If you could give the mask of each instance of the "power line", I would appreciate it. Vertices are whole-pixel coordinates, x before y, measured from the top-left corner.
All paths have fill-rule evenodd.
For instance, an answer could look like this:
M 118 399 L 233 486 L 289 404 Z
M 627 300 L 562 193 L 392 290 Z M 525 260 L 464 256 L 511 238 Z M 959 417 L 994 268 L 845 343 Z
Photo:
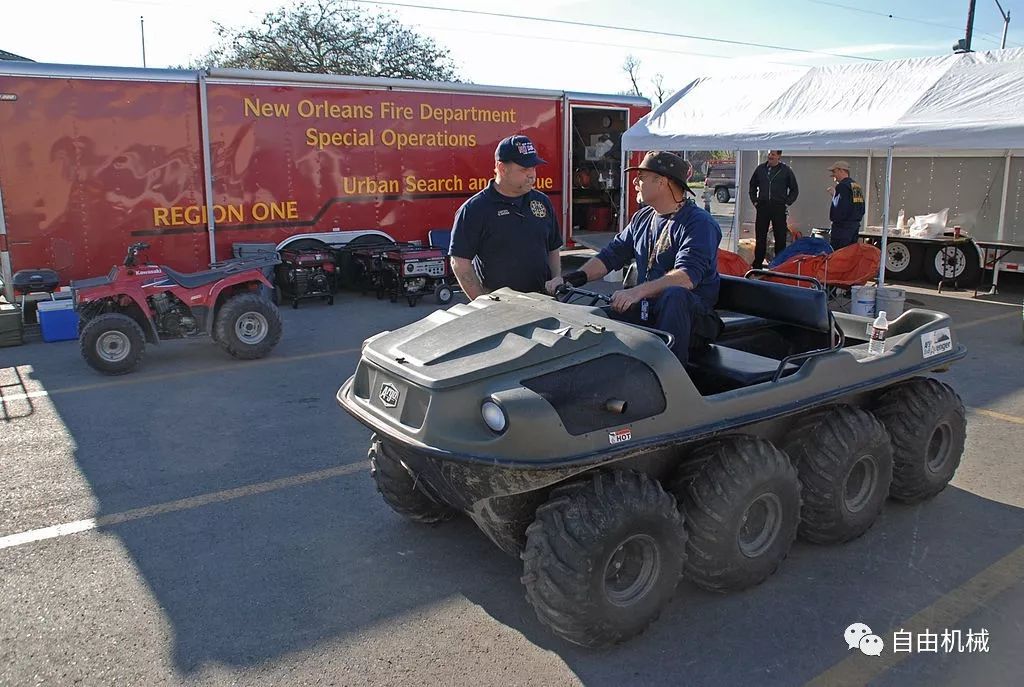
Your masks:
M 509 14 L 441 7 L 434 7 L 409 3 L 393 2 L 378 0 L 352 0 L 359 4 L 368 4 L 464 14 L 557 24 L 581 27 L 605 29 L 694 40 L 733 45 L 807 54 L 812 54 L 866 61 L 882 61 L 877 58 L 843 54 L 824 51 L 750 42 L 650 30 L 559 19 L 525 17 Z
M 865 9 L 842 4 L 825 0 L 807 0 L 811 3 L 838 8 L 848 11 L 855 12 L 913 23 L 953 30 L 959 32 L 963 32 L 963 26 L 953 26 L 931 21 L 909 17 L 904 17 L 888 13 Z M 981 36 L 986 37 L 997 43 L 1001 43 L 1001 38 L 992 34 L 976 31 L 974 36 Z

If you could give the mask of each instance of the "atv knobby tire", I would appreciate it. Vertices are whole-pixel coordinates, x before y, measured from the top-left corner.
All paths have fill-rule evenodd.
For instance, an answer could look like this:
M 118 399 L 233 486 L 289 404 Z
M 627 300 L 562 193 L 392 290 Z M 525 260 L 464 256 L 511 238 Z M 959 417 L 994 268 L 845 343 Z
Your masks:
M 899 501 L 914 503 L 933 497 L 945 488 L 953 476 L 960 462 L 966 438 L 966 423 L 964 406 L 960 398 L 949 386 L 930 378 L 916 378 L 887 389 L 879 397 L 873 412 L 888 430 L 893 448 L 894 467 L 890 496 Z
M 90 366 L 102 373 L 113 375 L 121 375 L 132 371 L 142 359 L 145 347 L 145 334 L 137 322 L 129 316 L 121 313 L 107 313 L 91 318 L 83 328 L 80 335 L 80 350 L 83 357 Z
M 254 359 L 261 358 L 268 354 L 279 341 L 282 333 L 282 323 L 278 309 L 269 301 L 254 293 L 244 293 L 230 298 L 221 308 L 217 315 L 214 330 L 214 338 L 221 347 L 233 357 L 241 359 Z
M 796 467 L 802 487 L 801 522 L 797 533 L 800 537 L 813 543 L 824 544 L 846 542 L 862 535 L 873 525 L 887 497 L 892 479 L 892 450 L 887 430 L 873 415 L 859 408 L 843 405 L 799 419 L 789 431 L 790 439 L 783 448 Z
M 554 489 L 548 501 L 537 509 L 535 521 L 527 528 L 522 581 L 529 601 L 541 622 L 567 641 L 590 648 L 610 645 L 639 634 L 655 619 L 672 597 L 680 577 L 686 550 L 686 532 L 674 499 L 654 479 L 633 471 L 602 472 Z
M 371 475 L 375 482 L 378 490 L 385 501 L 394 511 L 415 522 L 431 524 L 446 521 L 453 517 L 454 511 L 446 505 L 438 502 L 426 493 L 401 460 L 386 443 L 374 435 L 371 440 L 368 456 L 371 463 Z
M 695 450 L 672 482 L 672 490 L 681 506 L 689 535 L 684 573 L 695 583 L 706 590 L 721 592 L 745 589 L 760 583 L 772 574 L 787 555 L 796 536 L 800 515 L 800 483 L 795 469 L 786 455 L 767 441 L 744 435 L 734 435 L 712 441 Z M 694 477 L 692 462 L 701 466 Z

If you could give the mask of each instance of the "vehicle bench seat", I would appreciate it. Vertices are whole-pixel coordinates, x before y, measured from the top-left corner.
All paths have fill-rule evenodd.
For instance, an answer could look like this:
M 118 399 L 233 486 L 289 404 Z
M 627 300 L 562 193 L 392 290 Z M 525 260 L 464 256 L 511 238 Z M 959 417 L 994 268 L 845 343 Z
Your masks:
M 775 323 L 782 323 L 828 334 L 831 330 L 828 306 L 827 294 L 819 289 L 800 287 L 761 280 L 722 275 L 720 279 L 720 289 L 716 308 L 725 325 L 722 337 Z
M 695 385 L 704 393 L 717 393 L 770 381 L 781 364 L 779 360 L 716 344 L 712 344 L 704 348 L 692 351 L 686 369 Z M 787 363 L 782 373 L 783 377 L 795 372 L 800 368 L 792 363 Z

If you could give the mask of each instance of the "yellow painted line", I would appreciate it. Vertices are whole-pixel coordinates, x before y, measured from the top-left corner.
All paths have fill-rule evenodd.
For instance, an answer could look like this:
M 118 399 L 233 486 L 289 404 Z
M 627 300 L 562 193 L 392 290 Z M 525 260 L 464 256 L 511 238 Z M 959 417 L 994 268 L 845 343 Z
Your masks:
M 893 652 L 890 645 L 893 632 L 899 630 L 909 631 L 916 635 L 927 630 L 933 632 L 952 629 L 966 617 L 981 608 L 998 595 L 1024 581 L 1024 546 L 1021 546 L 958 587 L 945 594 L 932 604 L 905 621 L 889 629 L 887 637 L 883 635 L 887 646 L 881 656 L 869 656 L 853 649 L 850 656 L 808 682 L 807 686 L 822 687 L 836 687 L 842 685 L 866 685 L 905 659 L 917 654 L 913 652 Z M 838 642 L 844 642 L 841 632 L 834 638 Z
M 954 328 L 958 330 L 969 328 L 983 324 L 1010 318 L 1020 319 L 1022 315 L 1018 310 L 1014 312 L 1004 313 L 961 323 L 954 322 Z
M 154 375 L 134 375 L 90 384 L 46 390 L 40 390 L 15 394 L 0 394 L 0 401 L 17 401 L 35 398 L 124 386 L 157 382 L 204 374 L 248 369 L 258 366 L 274 365 L 348 354 L 359 352 L 360 348 L 349 348 L 292 356 L 265 358 L 252 361 L 239 361 L 207 368 L 193 369 Z
M 70 522 L 0 537 L 0 550 L 34 542 L 61 537 L 136 520 L 192 509 L 211 504 L 225 502 L 249 496 L 266 493 L 304 484 L 308 484 L 363 471 L 370 465 L 365 460 L 359 462 L 301 474 L 279 479 L 177 500 L 98 517 Z
M 1016 424 L 1024 425 L 1024 418 L 1019 417 L 998 412 L 980 408 L 971 408 L 970 411 L 981 415 Z

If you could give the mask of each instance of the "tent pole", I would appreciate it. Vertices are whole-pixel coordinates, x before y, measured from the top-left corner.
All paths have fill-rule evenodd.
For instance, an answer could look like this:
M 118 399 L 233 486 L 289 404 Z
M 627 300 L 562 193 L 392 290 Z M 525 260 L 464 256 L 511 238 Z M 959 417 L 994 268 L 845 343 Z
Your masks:
M 887 257 L 887 237 L 889 229 L 891 183 L 892 175 L 894 146 L 889 146 L 887 152 L 885 185 L 884 194 L 883 216 L 881 236 L 881 255 L 879 269 L 878 286 L 883 288 L 884 284 L 885 272 Z
M 743 153 L 742 149 L 734 152 L 735 164 L 734 169 L 736 188 L 735 210 L 734 210 L 728 250 L 738 254 L 739 250 L 738 242 L 742 224 L 742 210 L 743 204 L 741 198 L 746 197 L 742 195 L 743 187 L 740 181 L 743 177 L 742 161 Z

